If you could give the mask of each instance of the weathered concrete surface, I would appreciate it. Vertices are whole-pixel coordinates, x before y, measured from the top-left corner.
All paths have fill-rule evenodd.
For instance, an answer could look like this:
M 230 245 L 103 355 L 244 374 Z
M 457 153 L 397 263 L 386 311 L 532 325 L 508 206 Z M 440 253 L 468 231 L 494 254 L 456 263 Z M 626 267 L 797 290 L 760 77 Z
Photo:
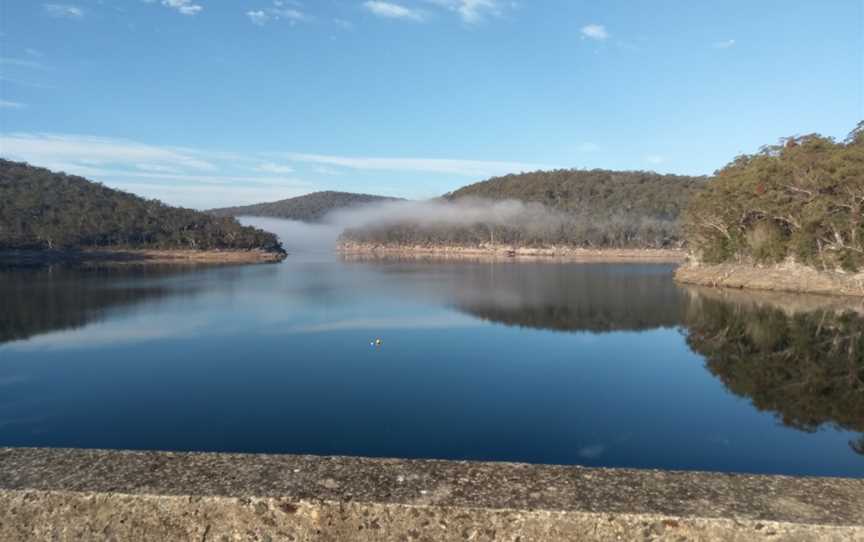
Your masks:
M 712 474 L 691 472 L 645 471 L 495 463 L 389 460 L 330 457 L 31 449 L 0 449 L 0 540 L 507 540 L 831 540 L 864 540 L 864 480 Z

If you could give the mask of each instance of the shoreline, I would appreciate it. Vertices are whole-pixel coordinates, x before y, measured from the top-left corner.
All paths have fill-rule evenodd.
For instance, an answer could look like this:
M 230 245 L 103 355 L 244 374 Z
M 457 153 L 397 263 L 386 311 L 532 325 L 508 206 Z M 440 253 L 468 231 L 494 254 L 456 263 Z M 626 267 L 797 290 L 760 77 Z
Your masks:
M 757 266 L 741 264 L 722 264 L 710 265 L 695 263 L 687 263 L 676 269 L 674 277 L 677 283 L 733 289 L 781 292 L 800 294 L 814 294 L 835 296 L 864 297 L 864 273 L 853 274 L 821 271 L 793 262 L 786 262 L 771 266 Z
M 200 250 L 178 249 L 113 249 L 109 250 L 95 249 L 71 250 L 19 250 L 0 250 L 0 265 L 15 266 L 32 266 L 56 264 L 82 264 L 86 265 L 99 264 L 125 265 L 134 264 L 178 264 L 187 265 L 204 264 L 275 263 L 284 260 L 287 254 L 260 250 Z
M 387 258 L 484 259 L 511 261 L 547 260 L 552 261 L 640 262 L 673 263 L 684 263 L 688 254 L 682 249 L 590 249 L 561 246 L 545 247 L 515 247 L 508 245 L 484 245 L 472 247 L 459 246 L 427 245 L 402 246 L 349 242 L 339 242 L 335 251 L 341 255 L 352 259 L 377 258 Z

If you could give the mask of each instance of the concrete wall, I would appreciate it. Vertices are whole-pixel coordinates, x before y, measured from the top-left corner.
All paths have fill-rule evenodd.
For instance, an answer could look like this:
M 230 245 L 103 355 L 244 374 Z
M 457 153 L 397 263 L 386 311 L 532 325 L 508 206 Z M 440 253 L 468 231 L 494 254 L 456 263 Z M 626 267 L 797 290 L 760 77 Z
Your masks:
M 705 473 L 625 470 L 495 463 L 389 460 L 336 457 L 174 453 L 47 449 L 0 449 L 0 540 L 457 540 L 758 540 L 864 540 L 864 480 L 711 474 Z

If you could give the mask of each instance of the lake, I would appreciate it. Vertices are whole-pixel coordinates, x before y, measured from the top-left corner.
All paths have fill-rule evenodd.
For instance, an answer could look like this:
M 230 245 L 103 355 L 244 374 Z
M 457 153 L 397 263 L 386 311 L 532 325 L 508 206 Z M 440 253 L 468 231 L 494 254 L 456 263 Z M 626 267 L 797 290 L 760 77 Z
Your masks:
M 0 445 L 322 454 L 507 461 L 604 466 L 864 477 L 864 356 L 861 313 L 843 313 L 788 296 L 776 304 L 761 297 L 679 287 L 672 280 L 672 265 L 343 259 L 331 254 L 310 252 L 292 255 L 282 264 L 205 268 L 121 267 L 98 269 L 0 269 Z

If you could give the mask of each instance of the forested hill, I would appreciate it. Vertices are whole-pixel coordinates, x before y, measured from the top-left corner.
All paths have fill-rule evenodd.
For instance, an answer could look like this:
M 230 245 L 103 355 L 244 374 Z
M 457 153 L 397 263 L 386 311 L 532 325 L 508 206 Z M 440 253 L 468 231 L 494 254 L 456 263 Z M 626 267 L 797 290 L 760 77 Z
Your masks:
M 104 186 L 81 177 L 59 173 L 25 164 L 0 159 L 0 249 L 132 248 L 136 249 L 261 250 L 280 253 L 284 252 L 276 236 L 255 228 L 242 226 L 235 219 L 214 217 L 203 212 L 168 206 L 156 200 L 149 200 Z
M 444 200 L 471 209 L 499 201 L 520 201 L 525 204 L 520 213 L 511 213 L 506 220 L 496 218 L 497 212 L 462 213 L 466 216 L 486 216 L 469 222 L 446 222 L 429 219 L 422 221 L 383 222 L 347 229 L 342 238 L 344 242 L 378 245 L 419 246 L 481 246 L 495 243 L 513 246 L 551 246 L 585 248 L 678 248 L 684 244 L 678 219 L 693 196 L 702 190 L 708 178 L 667 175 L 641 171 L 577 170 L 554 170 L 509 175 L 470 185 L 444 196 Z
M 466 186 L 446 195 L 448 199 L 454 200 L 466 197 L 473 197 L 497 200 L 513 199 L 525 202 L 536 202 L 587 218 L 595 217 L 605 219 L 619 217 L 634 220 L 645 218 L 660 220 L 676 221 L 694 193 L 701 189 L 707 177 L 667 175 L 644 171 L 628 171 L 560 169 L 551 171 L 540 171 L 503 176 Z
M 398 198 L 392 198 L 373 195 L 331 191 L 323 191 L 273 202 L 234 207 L 215 209 L 208 211 L 213 216 L 257 216 L 281 218 L 309 222 L 318 222 L 328 213 L 334 210 L 353 206 L 386 201 L 394 201 Z

